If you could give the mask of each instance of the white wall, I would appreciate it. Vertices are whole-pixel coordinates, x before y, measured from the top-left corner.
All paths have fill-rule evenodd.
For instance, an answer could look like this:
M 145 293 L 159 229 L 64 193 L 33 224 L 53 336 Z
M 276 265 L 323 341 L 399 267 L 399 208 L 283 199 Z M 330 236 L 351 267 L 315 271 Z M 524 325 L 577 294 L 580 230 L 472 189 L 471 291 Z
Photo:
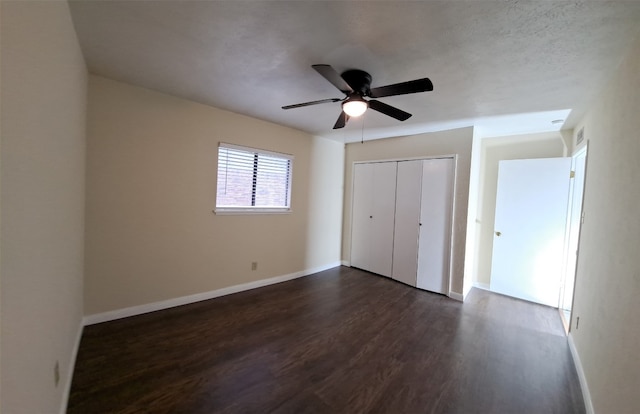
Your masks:
M 310 177 L 307 185 L 308 207 L 307 236 L 304 269 L 312 269 L 326 264 L 339 262 L 341 257 L 342 218 L 344 183 L 344 164 L 345 148 L 344 144 L 331 140 L 315 137 L 311 140 L 309 171 Z
M 85 312 L 90 315 L 182 297 L 339 263 L 344 145 L 263 121 L 96 76 L 90 76 L 87 163 L 87 222 Z M 220 141 L 294 155 L 292 193 L 292 213 L 280 215 L 215 215 L 217 148 Z M 253 261 L 258 262 L 257 271 L 250 270 Z
M 479 234 L 480 228 L 478 211 L 479 211 L 478 201 L 481 196 L 480 191 L 480 169 L 482 154 L 482 134 L 479 128 L 474 127 L 473 134 L 470 166 L 469 189 L 469 195 L 467 217 L 466 244 L 465 249 L 464 279 L 463 288 L 463 298 L 467 295 L 471 289 L 476 278 L 477 269 Z
M 504 160 L 544 158 L 562 157 L 565 149 L 562 136 L 559 132 L 533 134 L 492 138 L 483 138 L 481 146 L 480 175 L 480 184 L 476 224 L 477 228 L 476 259 L 475 264 L 474 281 L 487 288 L 490 283 L 492 252 L 493 244 L 498 172 L 499 161 Z
M 404 137 L 384 139 L 348 144 L 346 150 L 345 175 L 345 190 L 344 215 L 342 243 L 342 257 L 344 261 L 350 261 L 351 233 L 352 169 L 354 162 L 360 161 L 426 157 L 431 156 L 457 154 L 456 179 L 453 244 L 452 261 L 453 259 L 452 276 L 450 290 L 461 296 L 463 292 L 465 247 L 466 239 L 470 168 L 473 133 L 473 128 L 463 128 L 454 130 L 430 133 Z
M 586 116 L 575 129 L 575 134 L 584 126 L 584 137 L 589 143 L 584 204 L 585 219 L 581 233 L 571 333 L 583 367 L 595 411 L 599 413 L 637 413 L 640 406 L 640 360 L 638 353 L 640 342 L 640 297 L 640 217 L 639 212 L 640 200 L 640 40 L 609 82 L 603 86 L 603 92 L 591 106 Z M 580 317 L 577 329 L 575 317 Z
M 1 320 L 2 338 L 1 413 L 13 414 L 56 413 L 64 405 L 65 391 L 70 382 L 73 354 L 81 330 L 84 223 L 85 129 L 87 78 L 85 65 L 77 41 L 66 2 L 1 2 L 2 67 L 1 72 L 2 98 L 1 223 L 2 277 Z M 54 367 L 59 360 L 61 378 L 57 388 L 54 382 Z

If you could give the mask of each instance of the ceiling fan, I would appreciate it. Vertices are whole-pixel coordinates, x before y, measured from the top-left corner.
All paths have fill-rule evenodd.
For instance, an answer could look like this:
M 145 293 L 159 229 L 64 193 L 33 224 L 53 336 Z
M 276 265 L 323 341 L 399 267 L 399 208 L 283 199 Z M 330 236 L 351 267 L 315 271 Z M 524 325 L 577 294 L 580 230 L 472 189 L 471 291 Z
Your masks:
M 343 98 L 332 98 L 284 106 L 281 109 L 290 109 L 331 102 L 342 102 L 342 111 L 333 129 L 343 128 L 350 117 L 356 117 L 361 115 L 369 108 L 404 122 L 413 115 L 411 114 L 379 101 L 372 99 L 366 101 L 364 97 L 376 98 L 430 91 L 433 91 L 433 83 L 427 78 L 419 79 L 375 88 L 371 88 L 372 76 L 363 70 L 348 70 L 340 74 L 329 65 L 323 64 L 311 65 L 316 71 L 347 96 Z

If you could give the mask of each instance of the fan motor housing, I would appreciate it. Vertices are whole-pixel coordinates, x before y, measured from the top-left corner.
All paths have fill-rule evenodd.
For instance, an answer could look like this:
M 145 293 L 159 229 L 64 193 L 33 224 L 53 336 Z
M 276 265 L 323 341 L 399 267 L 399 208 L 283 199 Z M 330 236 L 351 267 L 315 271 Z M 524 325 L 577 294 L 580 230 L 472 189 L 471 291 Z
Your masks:
M 366 96 L 369 94 L 372 78 L 370 74 L 366 72 L 361 70 L 354 69 L 352 70 L 348 70 L 342 73 L 341 76 L 351 87 L 357 93 L 362 96 Z

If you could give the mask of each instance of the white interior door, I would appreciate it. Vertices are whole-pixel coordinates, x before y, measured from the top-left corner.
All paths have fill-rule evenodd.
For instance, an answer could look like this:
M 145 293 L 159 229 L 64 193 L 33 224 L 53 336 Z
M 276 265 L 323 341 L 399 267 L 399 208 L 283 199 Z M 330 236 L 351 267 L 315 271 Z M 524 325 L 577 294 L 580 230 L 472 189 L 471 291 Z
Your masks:
M 546 159 L 512 160 L 500 161 L 499 166 L 491 278 L 490 287 L 492 291 L 558 308 L 563 260 L 564 239 L 570 178 L 571 158 L 551 158 Z
M 560 297 L 560 308 L 567 312 L 571 312 L 575 279 L 576 268 L 583 199 L 584 187 L 586 172 L 586 164 L 587 148 L 586 145 L 583 149 L 572 157 L 572 169 L 574 176 L 571 184 L 567 234 L 567 249 L 565 263 L 564 281 L 561 289 L 562 293 Z
M 417 287 L 423 289 L 444 294 L 448 293 L 449 271 L 451 240 L 451 227 L 453 200 L 454 176 L 454 158 L 432 159 L 423 161 L 423 173 L 421 188 L 421 202 L 417 280 Z
M 393 265 L 392 278 L 415 287 L 417 283 L 418 251 L 418 244 L 419 232 L 422 176 L 423 172 L 423 160 L 418 160 L 399 162 L 397 168 L 396 213 L 393 253 Z

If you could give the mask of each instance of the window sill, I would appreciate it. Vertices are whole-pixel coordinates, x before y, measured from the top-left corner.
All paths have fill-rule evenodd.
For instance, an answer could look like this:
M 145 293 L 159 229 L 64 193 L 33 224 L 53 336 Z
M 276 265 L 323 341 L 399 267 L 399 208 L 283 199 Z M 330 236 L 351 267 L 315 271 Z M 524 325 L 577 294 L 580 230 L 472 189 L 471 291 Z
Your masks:
M 217 215 L 254 215 L 277 214 L 288 214 L 293 211 L 289 208 L 216 208 L 213 212 Z

